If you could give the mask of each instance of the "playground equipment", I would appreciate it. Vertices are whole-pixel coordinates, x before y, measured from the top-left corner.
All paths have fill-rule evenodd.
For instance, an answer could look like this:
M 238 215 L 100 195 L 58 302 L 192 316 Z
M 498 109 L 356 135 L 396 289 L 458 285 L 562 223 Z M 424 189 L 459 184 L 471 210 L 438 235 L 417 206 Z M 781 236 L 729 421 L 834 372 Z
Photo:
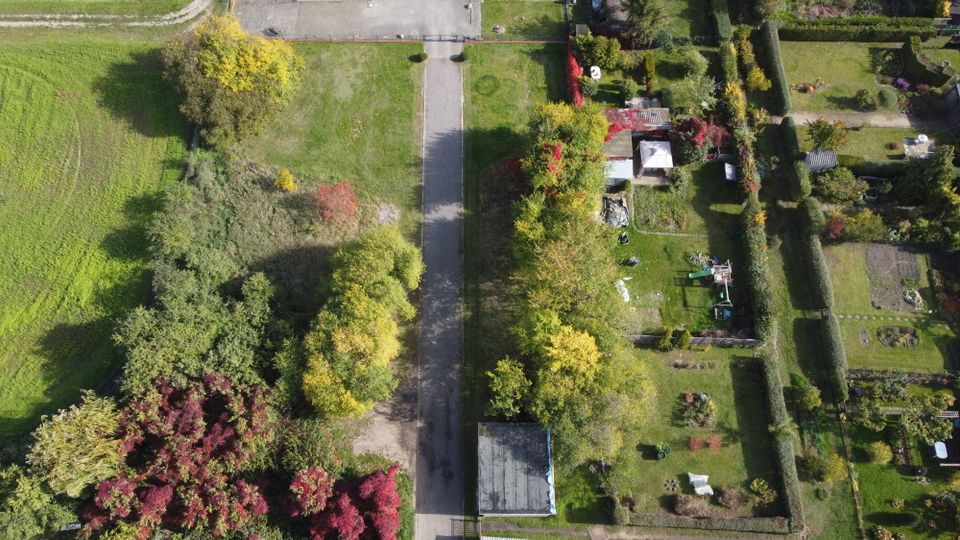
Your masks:
M 718 302 L 713 306 L 715 320 L 726 320 L 732 318 L 734 306 L 729 291 L 732 281 L 732 263 L 728 260 L 722 263 L 716 257 L 712 257 L 709 263 L 704 265 L 703 269 L 698 271 L 689 273 L 687 278 L 694 279 L 713 278 L 712 285 L 718 289 Z

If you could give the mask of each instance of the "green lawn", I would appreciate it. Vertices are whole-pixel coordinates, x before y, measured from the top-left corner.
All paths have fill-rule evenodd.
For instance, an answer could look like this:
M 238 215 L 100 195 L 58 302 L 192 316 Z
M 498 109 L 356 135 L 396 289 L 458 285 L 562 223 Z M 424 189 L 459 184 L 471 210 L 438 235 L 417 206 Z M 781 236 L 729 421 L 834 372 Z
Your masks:
M 410 229 L 419 221 L 421 182 L 419 117 L 422 99 L 420 93 L 423 65 L 410 61 L 409 57 L 423 50 L 419 44 L 344 44 L 302 43 L 295 46 L 307 61 L 304 77 L 292 106 L 276 117 L 264 134 L 245 141 L 233 151 L 237 156 L 266 165 L 289 168 L 306 188 L 322 183 L 341 181 L 353 181 L 363 202 L 375 204 L 390 203 L 400 208 L 403 223 Z
M 485 0 L 482 4 L 482 38 L 489 40 L 527 40 L 564 39 L 566 35 L 563 19 L 563 5 L 553 0 Z M 505 32 L 497 35 L 492 29 L 497 25 L 503 25 Z
M 673 37 L 692 37 L 701 36 L 706 37 L 713 36 L 715 32 L 711 9 L 709 0 L 674 0 L 663 4 L 671 17 L 669 27 Z
M 856 428 L 852 433 L 855 450 L 855 469 L 858 475 L 864 515 L 867 526 L 880 525 L 894 532 L 903 532 L 910 538 L 937 539 L 955 537 L 947 531 L 930 530 L 922 524 L 915 527 L 897 526 L 898 513 L 910 512 L 923 516 L 925 511 L 923 499 L 927 495 L 934 495 L 944 490 L 944 470 L 929 460 L 922 464 L 928 467 L 927 477 L 931 479 L 932 485 L 924 486 L 916 482 L 913 477 L 902 475 L 894 464 L 878 465 L 869 463 L 866 458 L 865 449 L 870 442 L 882 440 L 884 435 Z M 905 508 L 898 510 L 893 508 L 889 502 L 895 498 L 905 500 Z M 921 455 L 929 455 L 928 447 L 920 447 Z
M 0 4 L 0 14 L 14 14 L 18 13 L 37 14 L 100 14 L 123 15 L 157 15 L 169 13 L 179 10 L 188 4 L 190 0 L 3 0 Z
M 0 125 L 6 126 L 0 133 L 0 244 L 5 248 L 0 264 L 0 361 L 6 380 L 0 391 L 0 439 L 19 435 L 35 427 L 39 416 L 75 401 L 81 389 L 103 386 L 117 366 L 118 356 L 111 340 L 115 320 L 136 305 L 147 302 L 149 289 L 144 230 L 162 187 L 178 178 L 187 127 L 177 108 L 177 95 L 161 78 L 157 44 L 63 34 L 10 32 L 0 39 Z
M 849 141 L 839 149 L 838 153 L 859 157 L 869 162 L 884 163 L 904 160 L 903 143 L 904 138 L 914 138 L 921 132 L 914 128 L 865 127 L 861 129 L 851 129 Z M 801 149 L 806 152 L 812 149 L 812 144 L 807 135 L 807 129 L 806 125 L 799 125 L 798 132 Z M 945 133 L 926 131 L 925 133 L 936 141 L 944 140 Z M 889 148 L 889 143 L 896 143 L 896 149 Z M 846 126 L 853 128 L 859 128 L 859 126 Z
M 693 493 L 685 473 L 690 472 L 709 475 L 713 488 L 733 487 L 747 491 L 750 479 L 762 477 L 773 486 L 779 485 L 779 477 L 774 465 L 767 427 L 766 399 L 759 367 L 752 359 L 739 360 L 737 351 L 713 349 L 707 352 L 679 351 L 660 353 L 644 350 L 637 351 L 637 360 L 648 364 L 658 392 L 658 402 L 652 414 L 625 439 L 620 455 L 611 461 L 609 483 L 621 496 L 633 499 L 636 511 L 643 513 L 656 513 L 670 510 L 670 493 L 663 487 L 668 479 L 676 479 L 683 493 Z M 683 403 L 683 395 L 690 392 L 707 392 L 717 406 L 716 428 L 687 427 L 679 416 Z M 711 434 L 720 434 L 724 443 L 722 449 L 690 451 L 687 443 L 692 436 L 704 438 Z M 715 369 L 675 369 L 671 364 L 678 360 L 693 362 L 714 362 Z M 673 450 L 666 460 L 656 460 L 654 447 L 659 442 L 666 442 Z M 738 515 L 752 515 L 749 504 Z M 761 515 L 779 515 L 779 508 L 772 508 L 773 512 Z
M 881 321 L 845 318 L 840 321 L 848 363 L 852 367 L 863 367 L 885 369 L 902 369 L 910 371 L 941 371 L 947 369 L 956 369 L 949 360 L 948 349 L 957 337 L 946 323 L 931 321 L 906 322 L 902 321 Z M 920 338 L 920 344 L 915 348 L 891 348 L 880 343 L 877 338 L 877 331 L 883 326 L 907 326 L 917 330 Z M 867 340 L 862 337 L 868 338 L 870 343 L 864 344 Z
M 856 110 L 852 99 L 858 90 L 866 89 L 875 95 L 880 87 L 875 78 L 872 60 L 872 54 L 884 49 L 899 48 L 900 44 L 840 42 L 801 42 L 783 41 L 781 46 L 784 69 L 790 86 L 807 83 L 812 84 L 818 78 L 822 79 L 827 86 L 811 94 L 802 93 L 791 90 L 792 108 L 797 111 Z
M 824 245 L 824 253 L 833 281 L 836 310 L 838 313 L 849 314 L 853 313 L 892 316 L 903 316 L 902 312 L 879 309 L 872 306 L 870 300 L 870 283 L 866 255 L 869 244 L 850 243 Z M 920 270 L 919 289 L 929 306 L 933 302 L 928 275 L 929 262 L 926 255 L 917 255 Z

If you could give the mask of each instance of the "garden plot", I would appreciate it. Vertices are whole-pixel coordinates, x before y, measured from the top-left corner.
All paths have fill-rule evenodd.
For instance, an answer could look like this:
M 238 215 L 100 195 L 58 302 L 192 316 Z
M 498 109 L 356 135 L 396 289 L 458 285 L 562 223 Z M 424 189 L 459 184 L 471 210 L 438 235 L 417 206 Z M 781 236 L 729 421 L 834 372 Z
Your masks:
M 881 87 L 876 78 L 874 66 L 884 51 L 893 51 L 901 46 L 897 43 L 813 42 L 782 41 L 781 46 L 784 69 L 791 88 L 791 97 L 794 111 L 807 111 L 856 110 L 855 97 L 858 90 L 865 89 L 875 96 Z M 793 88 L 801 86 L 820 86 L 812 92 L 799 92 Z
M 851 368 L 896 369 L 911 371 L 941 371 L 947 369 L 955 369 L 953 357 L 956 353 L 952 343 L 955 339 L 955 335 L 946 323 L 925 320 L 909 321 L 874 320 L 867 317 L 854 315 L 841 317 L 840 322 L 848 363 Z
M 930 309 L 932 299 L 927 272 L 928 265 L 926 256 L 912 252 L 900 247 L 882 244 L 844 243 L 824 246 L 824 252 L 833 280 L 835 290 L 836 310 L 839 314 L 865 314 L 891 316 L 918 314 L 918 309 L 903 298 L 906 290 L 911 289 L 917 290 L 923 300 L 924 314 Z
M 921 276 L 920 267 L 917 255 L 903 248 L 884 244 L 873 244 L 866 247 L 867 268 L 870 284 L 870 302 L 875 308 L 902 312 L 915 312 L 922 311 L 924 306 L 918 295 L 914 296 L 912 292 L 919 284 Z
M 648 350 L 637 350 L 638 359 L 651 365 L 651 374 L 658 389 L 658 405 L 626 439 L 619 455 L 608 466 L 610 488 L 621 496 L 622 502 L 634 512 L 652 514 L 672 512 L 674 495 L 694 493 L 686 473 L 705 474 L 716 493 L 725 488 L 733 488 L 746 495 L 743 506 L 730 509 L 718 505 L 716 496 L 712 497 L 711 512 L 718 517 L 772 516 L 780 514 L 778 501 L 762 507 L 749 493 L 749 482 L 755 478 L 762 478 L 775 488 L 779 482 L 769 441 L 763 380 L 758 365 L 750 358 L 743 360 L 728 352 L 714 349 L 706 352 L 682 351 L 655 353 Z M 658 447 L 663 458 L 658 460 Z

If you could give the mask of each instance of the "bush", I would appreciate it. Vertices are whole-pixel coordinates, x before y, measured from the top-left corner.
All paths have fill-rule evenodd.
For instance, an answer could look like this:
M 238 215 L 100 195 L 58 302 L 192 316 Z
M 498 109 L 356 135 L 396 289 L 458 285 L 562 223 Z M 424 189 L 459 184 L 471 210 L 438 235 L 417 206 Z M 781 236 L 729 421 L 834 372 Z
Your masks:
M 690 349 L 692 340 L 692 336 L 691 332 L 687 329 L 683 329 L 678 340 L 677 347 L 678 349 L 685 350 Z
M 679 64 L 682 71 L 685 76 L 691 76 L 698 77 L 706 74 L 709 67 L 709 61 L 694 47 L 686 47 L 680 52 Z
M 865 89 L 859 89 L 856 93 L 854 98 L 859 109 L 863 111 L 875 111 L 878 106 L 878 99 L 869 91 Z
M 429 59 L 428 58 L 428 54 L 424 51 L 422 51 L 413 56 L 414 61 L 420 63 L 424 62 Z
M 887 239 L 887 229 L 880 215 L 868 209 L 864 209 L 859 212 L 851 216 L 847 216 L 843 234 L 843 237 L 850 241 L 861 242 L 877 242 Z
M 715 29 L 718 39 L 721 43 L 730 39 L 733 32 L 729 13 L 727 0 L 711 0 L 711 9 L 714 17 Z
M 779 38 L 776 23 L 767 20 L 761 27 L 759 39 L 766 57 L 767 70 L 771 77 L 775 98 L 775 104 L 772 108 L 775 114 L 785 114 L 791 109 L 791 100 L 789 92 L 789 86 L 782 63 Z
M 274 182 L 275 187 L 279 190 L 285 192 L 292 192 L 298 190 L 298 185 L 293 175 L 289 169 L 283 168 L 278 171 L 278 172 Z
M 897 107 L 899 101 L 897 92 L 892 88 L 884 86 L 878 92 L 877 100 L 880 107 L 887 109 L 893 109 Z
M 631 514 L 629 509 L 618 501 L 615 501 L 613 511 L 613 520 L 615 525 L 622 526 L 630 525 L 630 520 Z
M 640 92 L 640 86 L 633 78 L 628 76 L 622 82 L 620 86 L 620 95 L 622 100 L 626 102 L 637 96 Z
M 339 183 L 322 185 L 317 187 L 314 199 L 319 208 L 319 212 L 324 222 L 337 224 L 355 222 L 359 215 L 359 199 L 350 182 L 341 182 Z
M 835 314 L 828 312 L 821 320 L 821 338 L 823 343 L 832 377 L 832 389 L 838 401 L 846 401 L 848 397 L 848 389 L 846 381 L 847 371 L 847 361 L 839 322 Z
M 833 483 L 845 479 L 848 473 L 846 461 L 837 454 L 833 453 L 828 456 L 824 459 L 824 464 L 822 480 L 829 483 Z
M 792 20 L 781 26 L 779 30 L 780 39 L 790 41 L 847 41 L 870 42 L 901 42 L 913 35 L 918 35 L 923 41 L 937 35 L 937 29 L 932 19 L 898 17 L 856 16 L 843 18 L 827 18 Z
M 956 72 L 953 68 L 932 62 L 922 53 L 920 37 L 914 35 L 907 38 L 901 49 L 904 67 L 906 72 L 912 80 L 928 84 L 935 87 L 940 87 L 945 85 L 955 78 Z
M 597 66 L 605 71 L 619 69 L 623 64 L 623 57 L 620 42 L 616 39 L 603 36 L 596 36 L 589 34 L 574 37 L 574 49 L 582 64 L 588 66 Z
M 814 186 L 814 191 L 826 201 L 834 204 L 848 205 L 860 202 L 869 188 L 869 184 L 862 180 L 858 179 L 850 169 L 843 167 L 836 168 L 820 173 L 815 177 Z
M 869 461 L 874 464 L 881 465 L 890 463 L 893 458 L 893 453 L 891 447 L 887 444 L 881 441 L 876 441 L 869 444 L 866 449 Z
M 592 97 L 596 95 L 599 91 L 600 85 L 599 81 L 587 76 L 581 78 L 579 83 L 582 92 L 584 96 L 588 97 Z
M 759 66 L 753 66 L 749 71 L 746 78 L 746 85 L 748 90 L 754 92 L 758 91 L 762 92 L 770 89 L 772 85 L 771 81 L 767 77 Z
M 814 304 L 817 309 L 831 309 L 834 304 L 834 295 L 828 267 L 822 249 L 820 237 L 808 234 L 804 243 L 804 254 L 808 263 L 808 268 L 812 289 L 809 294 Z
M 792 174 L 789 175 L 791 182 L 790 188 L 791 194 L 796 200 L 802 200 L 811 196 L 812 190 L 812 185 L 808 168 L 803 160 L 799 160 L 794 162 L 792 169 Z
M 657 348 L 662 351 L 668 351 L 673 349 L 673 343 L 672 338 L 674 331 L 674 327 L 666 327 L 664 331 L 657 344 Z
M 809 412 L 821 407 L 822 402 L 820 390 L 816 386 L 812 385 L 809 381 L 803 374 L 796 372 L 790 373 L 791 384 L 796 402 L 802 409 Z
M 794 119 L 790 116 L 786 116 L 781 120 L 780 128 L 784 149 L 787 159 L 792 160 L 799 159 L 801 155 L 799 140 L 797 129 Z

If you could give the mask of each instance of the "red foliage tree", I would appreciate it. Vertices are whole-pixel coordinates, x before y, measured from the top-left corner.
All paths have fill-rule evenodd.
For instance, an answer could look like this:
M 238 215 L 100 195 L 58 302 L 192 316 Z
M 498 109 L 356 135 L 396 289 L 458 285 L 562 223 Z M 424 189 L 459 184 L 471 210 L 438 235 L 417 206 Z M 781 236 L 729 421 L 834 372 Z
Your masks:
M 355 482 L 341 480 L 335 483 L 332 497 L 327 501 L 325 510 L 312 518 L 309 530 L 312 539 L 317 540 L 332 536 L 344 539 L 368 538 L 372 540 L 395 540 L 400 524 L 400 513 L 401 499 L 397 490 L 396 476 L 399 469 L 395 464 L 386 471 L 377 471 Z
M 687 117 L 675 126 L 675 132 L 682 137 L 693 142 L 697 148 L 702 148 L 710 133 L 710 127 L 706 121 L 696 117 Z
M 326 508 L 328 501 L 333 494 L 334 478 L 319 467 L 312 467 L 296 474 L 289 488 L 294 498 L 294 504 L 291 515 L 296 516 L 312 515 L 322 511 Z
M 567 62 L 566 64 L 569 87 L 572 103 L 577 107 L 583 107 L 584 103 L 584 98 L 580 78 L 584 75 L 584 70 L 579 64 L 572 50 L 572 44 L 568 41 Z
M 704 440 L 699 437 L 690 437 L 688 443 L 688 447 L 690 451 L 695 452 L 701 450 L 704 446 Z
M 87 536 L 104 527 L 121 522 L 135 524 L 147 535 L 160 524 L 191 528 L 205 527 L 214 537 L 241 527 L 254 516 L 266 514 L 268 507 L 259 487 L 236 478 L 235 473 L 249 463 L 255 453 L 258 440 L 266 431 L 267 406 L 262 387 L 239 388 L 220 374 L 207 374 L 201 381 L 179 388 L 159 378 L 154 387 L 125 410 L 120 423 L 121 449 L 126 467 L 119 475 L 98 484 L 95 497 L 85 512 L 86 525 L 82 533 Z
M 826 221 L 826 235 L 833 240 L 841 237 L 845 229 L 847 222 L 846 217 L 841 214 L 834 214 Z
M 346 182 L 322 185 L 317 188 L 314 199 L 318 206 L 323 221 L 330 223 L 344 223 L 356 221 L 359 215 L 359 199 L 353 188 L 352 183 Z
M 320 540 L 334 534 L 340 540 L 357 540 L 366 528 L 364 520 L 347 491 L 340 491 L 331 501 L 327 510 L 317 516 L 310 528 L 310 534 L 313 539 Z

